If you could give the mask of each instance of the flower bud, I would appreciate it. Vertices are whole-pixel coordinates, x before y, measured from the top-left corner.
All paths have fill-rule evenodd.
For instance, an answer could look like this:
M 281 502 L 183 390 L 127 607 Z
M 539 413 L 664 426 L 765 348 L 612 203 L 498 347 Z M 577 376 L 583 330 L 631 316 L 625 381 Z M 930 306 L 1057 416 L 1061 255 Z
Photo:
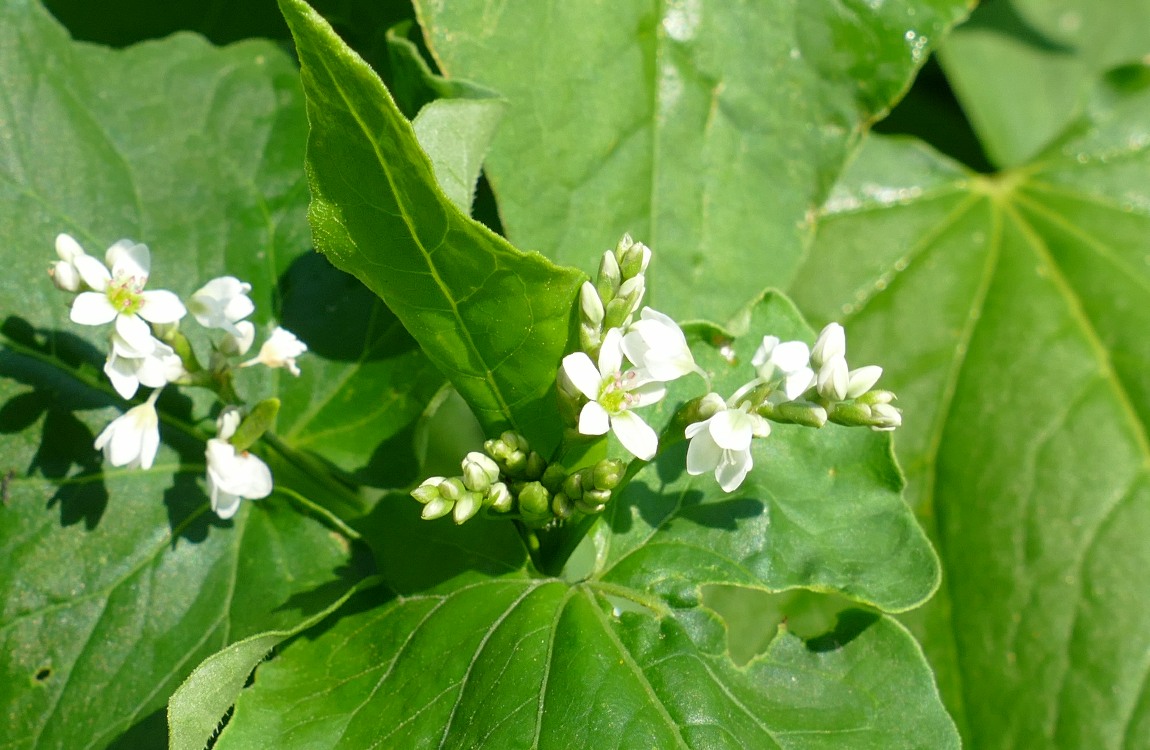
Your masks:
M 596 353 L 602 345 L 602 331 L 600 327 L 588 325 L 586 322 L 581 322 L 579 328 L 580 349 L 585 352 L 589 353 Z
M 530 448 L 529 443 L 523 436 L 518 433 L 508 430 L 501 434 L 500 439 L 512 449 L 527 452 Z
M 451 512 L 455 502 L 442 497 L 439 497 L 426 504 L 420 516 L 425 520 L 433 520 L 441 517 Z
M 462 462 L 463 482 L 467 489 L 473 492 L 484 493 L 490 488 L 491 484 L 499 480 L 500 470 L 495 461 L 483 453 L 477 452 L 469 452 Z
M 614 490 L 622 480 L 626 467 L 624 462 L 613 459 L 603 459 L 597 463 L 593 469 L 593 485 L 596 490 Z
M 513 448 L 509 447 L 502 439 L 489 439 L 484 442 L 483 446 L 486 453 L 498 462 L 505 462 L 508 456 L 513 452 Z
M 81 288 L 83 284 L 81 276 L 75 266 L 70 262 L 62 260 L 54 263 L 48 272 L 54 285 L 60 290 L 68 292 L 78 292 Z
M 604 490 L 594 489 L 584 491 L 582 501 L 588 505 L 595 506 L 603 506 L 611 499 L 612 495 L 611 490 Z
M 557 493 L 552 500 L 551 510 L 555 517 L 564 520 L 570 518 L 574 511 L 574 504 L 571 499 L 563 493 Z
M 511 510 L 513 499 L 509 489 L 505 483 L 497 482 L 490 487 L 484 500 L 484 504 L 496 512 L 505 513 Z
M 587 515 L 592 515 L 600 513 L 605 509 L 605 505 L 601 504 L 588 503 L 584 500 L 575 501 L 575 509 Z
M 835 403 L 828 412 L 828 420 L 846 426 L 870 426 L 873 421 L 872 406 L 856 401 Z
M 562 486 L 562 492 L 573 500 L 577 500 L 581 498 L 583 494 L 583 476 L 581 472 L 576 472 L 567 477 Z
M 580 300 L 581 310 L 584 322 L 596 329 L 602 323 L 604 315 L 604 309 L 602 301 L 595 287 L 589 281 L 582 284 L 580 292 Z
M 651 251 L 644 243 L 635 242 L 619 254 L 619 265 L 624 279 L 629 279 L 637 277 L 644 273 L 651 259 Z
M 606 304 L 615 298 L 622 282 L 621 271 L 617 259 L 612 251 L 606 251 L 601 261 L 596 282 L 596 289 L 602 302 Z
M 425 505 L 441 497 L 437 486 L 444 481 L 444 477 L 435 476 L 429 478 L 423 481 L 420 486 L 411 491 L 411 496 L 421 503 Z
M 854 399 L 868 392 L 875 384 L 881 376 L 883 369 L 879 366 L 872 365 L 850 370 L 848 377 L 848 382 L 845 393 L 846 399 Z
M 871 429 L 877 431 L 891 431 L 902 425 L 902 421 L 901 412 L 896 408 L 888 404 L 880 403 L 871 407 L 872 415 Z
M 547 466 L 546 462 L 536 451 L 531 451 L 527 457 L 526 466 L 524 467 L 523 474 L 528 480 L 537 480 L 542 476 Z
M 557 464 L 550 464 L 544 472 L 540 480 L 541 484 L 551 492 L 559 492 L 567 476 L 566 472 L 562 467 Z
M 521 450 L 514 450 L 507 458 L 503 467 L 508 475 L 521 475 L 526 466 L 527 462 L 527 457 Z
M 771 418 L 780 422 L 798 424 L 809 427 L 820 428 L 824 426 L 828 419 L 827 411 L 821 406 L 807 401 L 792 401 L 774 405 Z
M 812 363 L 816 368 L 820 368 L 831 360 L 840 357 L 845 358 L 846 351 L 845 332 L 840 324 L 832 322 L 823 328 L 811 350 L 810 358 Z
M 819 394 L 828 401 L 835 402 L 845 400 L 849 375 L 845 358 L 841 356 L 832 358 L 821 365 L 816 378 L 816 387 Z
M 519 509 L 526 520 L 542 520 L 550 515 L 551 505 L 551 494 L 540 482 L 530 482 L 525 485 L 520 492 L 518 498 Z
M 452 477 L 441 482 L 438 486 L 439 494 L 444 498 L 451 501 L 453 503 L 459 500 L 467 490 L 461 479 L 457 477 Z
M 458 525 L 463 523 L 471 518 L 479 511 L 482 506 L 482 496 L 476 492 L 466 492 L 455 504 L 452 510 L 454 522 Z
M 896 398 L 895 394 L 889 391 L 881 390 L 873 390 L 865 393 L 858 397 L 858 401 L 869 405 L 884 404 L 891 404 Z

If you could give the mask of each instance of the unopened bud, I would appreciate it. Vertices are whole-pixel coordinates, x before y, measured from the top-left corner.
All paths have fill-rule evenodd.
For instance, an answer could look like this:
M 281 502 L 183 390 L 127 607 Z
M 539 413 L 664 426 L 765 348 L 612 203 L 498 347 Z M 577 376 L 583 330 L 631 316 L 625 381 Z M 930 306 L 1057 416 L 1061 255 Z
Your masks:
M 592 515 L 600 513 L 605 509 L 605 505 L 601 504 L 589 503 L 584 500 L 575 501 L 575 509 L 587 515 Z
M 849 380 L 847 365 L 845 358 L 838 356 L 824 362 L 817 373 L 816 386 L 818 393 L 824 398 L 832 402 L 844 401 Z
M 828 420 L 846 426 L 870 426 L 873 420 L 872 407 L 866 404 L 855 401 L 834 403 L 828 413 Z
M 602 323 L 604 315 L 604 308 L 601 298 L 594 285 L 589 282 L 584 282 L 580 291 L 580 300 L 581 310 L 584 322 L 593 327 L 597 327 Z
M 515 450 L 507 457 L 504 463 L 504 469 L 510 475 L 521 475 L 527 464 L 527 455 L 520 450 Z
M 827 411 L 821 406 L 807 401 L 793 401 L 791 402 L 784 402 L 773 406 L 772 418 L 780 422 L 799 424 L 808 427 L 820 428 L 824 426 L 828 419 Z
M 612 251 L 606 251 L 601 261 L 596 282 L 596 289 L 602 302 L 606 304 L 615 298 L 622 282 L 621 271 L 617 259 Z
M 441 497 L 437 486 L 444 481 L 444 477 L 429 477 L 418 487 L 411 491 L 411 496 L 421 503 L 425 505 Z
M 882 404 L 891 404 L 896 398 L 895 394 L 889 391 L 881 390 L 873 390 L 861 395 L 858 399 L 859 402 L 871 405 Z
M 458 525 L 463 523 L 470 519 L 479 511 L 482 506 L 482 496 L 476 492 L 467 492 L 456 502 L 452 510 L 454 522 Z
M 583 477 L 581 472 L 576 472 L 567 477 L 562 486 L 562 492 L 573 500 L 577 500 L 581 498 L 583 494 Z
M 855 369 L 849 372 L 845 398 L 854 399 L 866 393 L 875 385 L 882 374 L 883 370 L 880 366 L 871 365 Z
M 557 464 L 550 464 L 544 472 L 540 480 L 543 486 L 552 492 L 558 492 L 562 486 L 567 477 L 566 471 L 562 467 Z
M 83 282 L 78 271 L 72 263 L 62 260 L 54 263 L 48 272 L 55 286 L 62 291 L 71 292 L 76 292 L 80 290 Z
M 441 517 L 451 512 L 455 502 L 442 497 L 439 497 L 426 504 L 423 509 L 421 516 L 424 520 L 433 520 Z
M 590 326 L 585 322 L 581 322 L 579 326 L 580 347 L 581 351 L 592 353 L 597 352 L 602 343 L 602 329 L 597 326 Z
M 871 407 L 872 417 L 871 428 L 876 431 L 890 431 L 902 426 L 902 421 L 901 412 L 896 408 L 888 404 L 880 403 Z
M 571 517 L 575 507 L 573 501 L 568 496 L 563 493 L 557 493 L 552 500 L 551 509 L 554 516 L 560 519 L 565 520 Z
M 498 482 L 491 486 L 484 500 L 484 504 L 491 508 L 494 512 L 505 513 L 511 510 L 513 499 L 510 491 L 506 484 Z
M 619 258 L 619 264 L 624 279 L 634 278 L 645 273 L 651 258 L 651 249 L 642 243 L 636 242 L 623 251 Z
M 526 452 L 530 449 L 529 444 L 525 437 L 518 433 L 509 430 L 503 432 L 500 437 L 501 440 L 514 450 Z
M 605 490 L 593 489 L 584 491 L 582 499 L 584 503 L 594 506 L 603 506 L 611 499 L 612 495 L 611 490 Z
M 459 500 L 467 490 L 461 479 L 457 477 L 453 477 L 449 479 L 446 479 L 438 485 L 439 494 L 444 498 L 451 501 L 453 503 Z
M 834 358 L 845 358 L 846 351 L 845 332 L 842 326 L 837 323 L 830 323 L 822 329 L 811 350 L 810 361 L 815 368 L 820 368 Z
M 488 439 L 483 443 L 484 450 L 489 456 L 498 461 L 505 461 L 513 449 L 506 444 L 502 439 Z
M 467 489 L 473 492 L 485 493 L 494 481 L 498 481 L 500 473 L 499 467 L 493 459 L 483 453 L 474 451 L 467 454 L 462 463 L 462 480 Z
M 525 485 L 519 494 L 518 501 L 520 512 L 528 519 L 533 520 L 545 518 L 550 514 L 551 493 L 539 482 L 530 482 Z
M 603 459 L 597 463 L 593 469 L 593 485 L 596 490 L 612 490 L 618 487 L 623 477 L 626 466 L 624 462 L 613 459 Z
M 537 480 L 542 476 L 547 466 L 546 461 L 537 453 L 533 451 L 528 454 L 526 464 L 523 471 L 523 475 L 530 480 Z

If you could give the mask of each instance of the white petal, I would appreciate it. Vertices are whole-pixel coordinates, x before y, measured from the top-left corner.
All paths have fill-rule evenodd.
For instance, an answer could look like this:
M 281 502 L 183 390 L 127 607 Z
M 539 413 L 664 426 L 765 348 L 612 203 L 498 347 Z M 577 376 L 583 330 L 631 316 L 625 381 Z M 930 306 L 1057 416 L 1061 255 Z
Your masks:
M 752 359 L 752 366 L 756 368 L 760 368 L 768 362 L 771 354 L 781 340 L 774 336 L 764 336 Z M 765 377 L 769 377 L 771 372 L 767 372 Z
M 115 333 L 122 341 L 122 352 L 131 352 L 137 356 L 145 356 L 153 352 L 158 342 L 152 335 L 150 327 L 143 320 L 134 315 L 121 315 L 116 316 L 115 323 Z
M 630 411 L 625 411 L 610 418 L 610 426 L 622 445 L 639 459 L 650 460 L 655 456 L 658 446 L 658 438 L 653 429 L 637 415 Z
M 686 427 L 684 432 L 685 438 L 689 440 L 695 438 L 695 436 L 709 429 L 710 418 L 701 421 L 692 423 Z
M 781 370 L 785 373 L 791 373 L 807 367 L 809 362 L 809 350 L 806 344 L 800 341 L 787 341 L 779 344 L 771 354 L 771 361 Z
M 562 364 L 563 372 L 574 387 L 587 398 L 593 401 L 598 398 L 602 377 L 588 355 L 583 352 L 575 352 L 564 357 Z
M 135 373 L 134 363 L 126 358 L 118 356 L 113 352 L 109 356 L 103 369 L 117 392 L 123 399 L 131 399 L 137 391 L 139 386 L 139 381 Z
M 595 401 L 591 401 L 583 406 L 580 413 L 578 429 L 581 434 L 590 435 L 601 435 L 606 433 L 610 427 L 609 417 L 605 409 Z
M 115 319 L 118 313 L 104 294 L 96 292 L 83 292 L 76 297 L 71 308 L 70 317 L 73 322 L 85 325 L 100 325 L 108 323 Z
M 598 370 L 603 378 L 621 370 L 622 360 L 622 343 L 623 335 L 621 330 L 617 328 L 611 328 L 605 334 L 602 342 L 598 359 Z
M 715 443 L 723 449 L 741 451 L 747 449 L 753 437 L 753 423 L 745 411 L 738 409 L 729 409 L 715 415 L 710 421 L 709 432 Z
M 654 382 L 649 382 L 629 390 L 629 391 L 636 399 L 631 408 L 640 408 L 657 402 L 663 399 L 666 394 L 666 388 L 662 383 Z
M 221 411 L 217 418 L 217 428 L 218 438 L 223 441 L 229 440 L 235 433 L 241 421 L 241 412 L 239 408 L 234 406 L 228 406 Z
M 269 467 L 263 461 L 254 455 L 245 452 L 237 456 L 232 466 L 232 472 L 229 477 L 229 485 L 225 489 L 247 499 L 260 499 L 268 496 L 274 487 Z
M 250 321 L 239 321 L 234 324 L 235 332 L 230 332 L 220 343 L 219 350 L 225 354 L 235 354 L 242 355 L 247 353 L 254 341 L 255 327 Z
M 745 451 L 724 451 L 721 459 L 715 469 L 715 476 L 721 487 L 725 492 L 731 492 L 739 487 L 754 464 L 749 449 Z
M 67 261 L 61 260 L 54 263 L 50 271 L 50 275 L 55 286 L 63 291 L 72 292 L 78 292 L 82 284 L 82 279 L 78 271 L 74 265 Z
M 141 293 L 143 302 L 139 311 L 139 316 L 150 322 L 160 324 L 177 322 L 184 317 L 187 311 L 177 295 L 167 290 L 151 290 Z
M 107 268 L 97 259 L 86 254 L 75 257 L 72 262 L 86 285 L 98 292 L 103 292 L 111 279 L 111 275 Z
M 219 518 L 226 520 L 232 518 L 238 510 L 240 503 L 240 496 L 223 491 L 218 487 L 209 479 L 208 482 L 212 510 L 216 513 Z
M 872 365 L 852 370 L 849 374 L 845 397 L 849 399 L 856 398 L 869 391 L 877 382 L 882 374 L 883 370 L 880 366 Z
M 64 232 L 57 236 L 55 243 L 55 247 L 58 257 L 63 261 L 70 262 L 80 256 L 85 254 L 82 248 L 74 238 Z
M 795 400 L 814 384 L 816 380 L 814 372 L 809 368 L 803 367 L 787 375 L 784 381 L 784 390 L 787 400 Z
M 824 364 L 837 357 L 845 357 L 846 352 L 845 331 L 839 323 L 830 323 L 822 329 L 812 349 L 811 357 L 815 364 L 820 367 Z
M 153 428 L 144 432 L 141 439 L 139 460 L 141 468 L 146 470 L 152 467 L 159 445 L 159 432 L 157 428 Z
M 844 399 L 848 382 L 848 372 L 846 360 L 839 356 L 824 362 L 817 375 L 817 387 L 820 394 L 831 401 L 840 401 Z
M 145 244 L 133 243 L 129 240 L 120 240 L 108 249 L 106 253 L 106 260 L 111 268 L 113 277 L 131 277 L 146 280 L 150 273 L 150 252 Z
M 690 441 L 686 460 L 686 467 L 689 474 L 694 475 L 700 475 L 714 471 L 721 458 L 722 450 L 713 440 L 708 430 L 704 429 L 696 434 Z M 696 423 L 696 425 L 704 425 L 707 423 Z

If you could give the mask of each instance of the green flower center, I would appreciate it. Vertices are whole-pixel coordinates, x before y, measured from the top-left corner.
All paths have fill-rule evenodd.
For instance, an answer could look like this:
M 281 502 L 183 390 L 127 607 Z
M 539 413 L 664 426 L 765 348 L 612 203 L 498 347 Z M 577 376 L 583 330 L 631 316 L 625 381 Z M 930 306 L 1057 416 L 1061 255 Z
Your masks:
M 142 292 L 144 284 L 143 280 L 128 276 L 114 278 L 106 287 L 106 297 L 112 305 L 120 314 L 131 315 L 138 313 L 144 302 Z
M 617 373 L 607 377 L 602 381 L 599 391 L 598 403 L 611 415 L 617 415 L 631 408 L 637 400 L 636 396 L 629 392 L 627 383 L 635 379 L 635 372 Z

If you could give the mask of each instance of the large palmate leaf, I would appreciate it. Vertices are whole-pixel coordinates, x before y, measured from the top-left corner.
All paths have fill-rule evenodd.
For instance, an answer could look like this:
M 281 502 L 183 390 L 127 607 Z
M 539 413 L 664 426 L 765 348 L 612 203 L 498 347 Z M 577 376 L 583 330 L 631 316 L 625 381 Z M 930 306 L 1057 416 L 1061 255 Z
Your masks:
M 199 661 L 231 641 L 272 628 L 290 627 L 340 593 L 355 574 L 348 566 L 348 540 L 296 512 L 281 491 L 225 523 L 213 519 L 203 487 L 206 404 L 170 390 L 160 398 L 163 443 L 153 470 L 107 469 L 92 442 L 107 422 L 124 408 L 101 373 L 108 333 L 68 321 L 68 297 L 53 288 L 46 274 L 56 233 L 70 232 L 94 255 L 124 235 L 150 244 L 153 264 L 150 286 L 188 294 L 210 278 L 229 273 L 251 282 L 262 332 L 274 318 L 291 324 L 312 345 L 301 380 L 262 367 L 245 370 L 239 386 L 244 395 L 280 395 L 285 452 L 294 444 L 314 449 L 353 472 L 369 466 L 377 441 L 402 431 L 423 406 L 394 373 L 426 372 L 428 367 L 380 303 L 337 331 L 306 327 L 315 310 L 354 304 L 357 282 L 309 259 L 304 217 L 307 194 L 300 171 L 307 129 L 297 75 L 288 57 L 273 45 L 251 42 L 219 50 L 188 34 L 118 52 L 73 43 L 37 4 L 19 1 L 0 4 L 0 233 L 5 243 L 0 305 L 5 310 L 0 365 L 0 468 L 4 475 L 0 563 L 0 710 L 6 718 L 2 741 L 11 747 L 102 747 L 144 718 L 122 742 L 141 747 L 163 735 L 162 708 L 169 693 Z M 394 405 L 351 441 L 341 429 L 351 413 L 361 416 L 387 396 Z M 337 303 L 295 283 L 303 265 L 312 283 L 324 280 L 346 299 Z M 323 476 L 295 488 L 322 504 Z M 189 318 L 184 326 L 201 346 L 205 336 Z
M 592 251 L 609 247 L 626 231 L 658 250 L 664 267 L 652 288 L 658 306 L 679 318 L 705 317 L 722 322 L 766 286 L 789 281 L 811 228 L 810 221 L 864 126 L 885 111 L 901 93 L 935 41 L 966 11 L 965 0 L 828 3 L 618 0 L 549 0 L 523 3 L 416 1 L 428 44 L 444 72 L 490 86 L 511 103 L 488 162 L 488 174 L 497 193 L 504 226 L 513 242 L 589 270 L 596 259 Z M 722 288 L 723 294 L 698 294 L 700 288 Z
M 347 617 L 311 638 L 294 642 L 256 672 L 254 686 L 244 691 L 217 747 L 619 747 L 957 748 L 957 734 L 940 704 L 916 644 L 892 619 L 873 611 L 848 610 L 832 632 L 806 642 L 781 628 L 764 654 L 744 667 L 733 664 L 720 621 L 699 603 L 705 583 L 732 583 L 773 591 L 797 587 L 840 592 L 861 603 L 895 611 L 914 606 L 931 593 L 937 581 L 937 561 L 898 493 L 901 483 L 885 436 L 843 429 L 806 433 L 781 428 L 756 451 L 756 467 L 744 487 L 730 496 L 719 491 L 712 478 L 686 475 L 681 444 L 642 470 L 605 514 L 594 537 L 594 563 L 578 583 L 534 576 L 511 525 L 474 521 L 459 529 L 445 522 L 422 522 L 412 500 L 398 495 L 377 505 L 370 525 L 383 572 L 399 593 L 392 602 Z M 747 330 L 725 357 L 704 343 L 697 353 L 722 389 L 751 371 L 747 364 L 764 330 L 811 337 L 790 305 L 772 296 L 755 307 Z
M 539 255 L 522 253 L 460 210 L 436 185 L 431 162 L 421 149 L 412 129 L 372 69 L 343 43 L 323 19 L 302 1 L 281 2 L 299 52 L 310 123 L 308 172 L 312 195 L 310 217 L 317 246 L 338 266 L 356 275 L 385 301 L 469 403 L 489 432 L 513 426 L 546 449 L 559 440 L 553 393 L 554 377 L 568 338 L 572 305 L 582 274 L 555 266 Z
M 958 27 L 939 50 L 940 59 L 955 90 L 990 159 L 1000 167 L 1016 167 L 1031 158 L 1080 115 L 1097 76 L 1110 67 L 1140 60 L 1150 53 L 1150 39 L 1145 31 L 1150 22 L 1150 2 L 1139 0 L 991 0 L 981 4 L 966 23 Z
M 793 288 L 801 305 L 820 319 L 844 319 L 850 332 L 852 364 L 882 356 L 909 418 L 896 443 L 908 473 L 912 500 L 934 527 L 945 569 L 944 586 L 921 628 L 944 694 L 971 747 L 1144 748 L 1150 719 L 1145 687 L 1150 649 L 1150 615 L 1139 574 L 1150 562 L 1150 497 L 1148 444 L 1150 343 L 1144 333 L 1150 322 L 1150 91 L 1145 70 L 1114 73 L 1082 124 L 1025 169 L 992 178 L 972 175 L 912 142 L 872 139 L 828 203 L 812 254 Z

